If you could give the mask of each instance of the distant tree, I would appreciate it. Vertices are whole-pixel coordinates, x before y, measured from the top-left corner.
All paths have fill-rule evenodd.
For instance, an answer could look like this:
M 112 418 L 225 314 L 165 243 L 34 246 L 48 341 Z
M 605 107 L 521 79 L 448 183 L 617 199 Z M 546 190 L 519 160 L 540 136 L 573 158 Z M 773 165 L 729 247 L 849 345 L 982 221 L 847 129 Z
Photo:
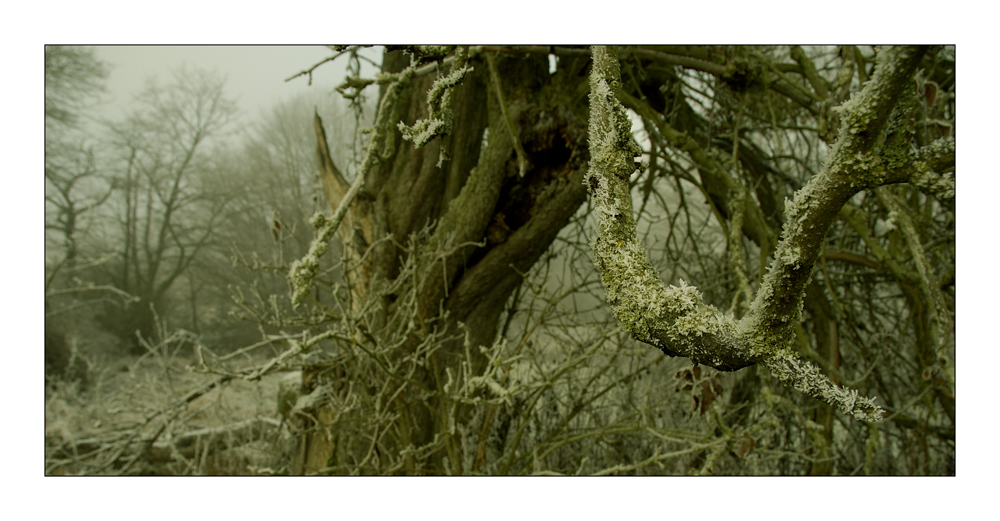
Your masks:
M 80 118 L 104 90 L 104 81 L 108 73 L 108 66 L 95 58 L 93 48 L 83 47 L 45 46 L 45 62 L 46 140 L 45 144 L 46 212 L 46 230 L 47 242 L 52 248 L 46 282 L 47 289 L 63 267 L 71 267 L 77 260 L 79 230 L 83 216 L 105 202 L 110 192 L 102 182 L 96 168 L 93 147 L 86 137 L 76 133 Z
M 255 228 L 260 232 L 254 243 L 238 241 L 244 251 L 266 251 L 265 246 L 285 238 L 294 238 L 300 247 L 306 246 L 311 239 L 311 230 L 305 229 L 308 218 L 327 205 L 318 190 L 321 186 L 317 159 L 313 120 L 314 114 L 324 114 L 329 122 L 334 153 L 341 164 L 348 164 L 352 159 L 348 145 L 354 133 L 354 118 L 347 114 L 343 102 L 328 95 L 309 93 L 279 103 L 260 115 L 258 120 L 246 128 L 238 148 L 233 149 L 227 161 L 235 171 L 227 178 L 245 188 L 246 194 L 237 204 L 244 205 L 244 211 L 233 212 L 232 218 L 241 220 L 233 223 L 242 229 Z
M 285 279 L 290 263 L 305 253 L 313 234 L 307 218 L 327 205 L 321 194 L 313 121 L 314 114 L 321 114 L 332 123 L 330 136 L 339 162 L 349 164 L 351 160 L 350 145 L 356 123 L 341 100 L 321 93 L 306 93 L 275 104 L 245 126 L 230 144 L 213 152 L 210 158 L 213 175 L 204 180 L 210 192 L 231 194 L 232 198 L 211 245 L 193 263 L 188 278 L 191 329 L 197 332 L 210 316 L 211 327 L 229 330 L 209 332 L 209 338 L 221 340 L 232 348 L 238 345 L 237 336 L 224 340 L 220 335 L 236 334 L 237 329 L 256 334 L 257 327 L 253 316 L 237 315 L 250 320 L 237 324 L 228 319 L 226 311 L 233 307 L 231 287 L 237 289 L 236 302 L 285 292 L 287 287 Z M 281 306 L 291 307 L 287 299 L 281 299 Z
M 108 73 L 108 65 L 95 58 L 93 48 L 83 47 L 45 46 L 45 205 L 46 267 L 45 290 L 46 324 L 45 342 L 47 375 L 67 376 L 67 370 L 77 377 L 83 374 L 79 366 L 70 368 L 71 360 L 79 362 L 66 341 L 60 314 L 82 306 L 92 298 L 107 295 L 110 288 L 96 288 L 76 279 L 80 274 L 80 267 L 92 264 L 96 259 L 80 259 L 79 240 L 91 224 L 96 209 L 106 202 L 111 190 L 96 168 L 92 142 L 80 130 L 79 123 L 104 91 L 104 82 Z
M 74 127 L 79 123 L 81 112 L 95 102 L 104 91 L 104 83 L 109 71 L 108 65 L 94 57 L 94 48 L 73 46 L 45 46 L 45 112 L 47 133 L 63 131 Z
M 125 121 L 112 125 L 112 146 L 115 189 L 116 226 L 105 239 L 106 249 L 118 251 L 115 261 L 108 264 L 104 274 L 110 284 L 136 297 L 138 302 L 124 308 L 112 304 L 107 307 L 104 320 L 106 326 L 141 351 L 135 335 L 151 336 L 155 329 L 155 312 L 165 308 L 168 291 L 213 240 L 232 199 L 240 194 L 212 191 L 211 153 L 213 140 L 227 131 L 236 114 L 236 105 L 224 96 L 224 79 L 206 71 L 182 69 L 174 72 L 170 85 L 161 86 L 152 81 L 136 99 L 134 111 Z

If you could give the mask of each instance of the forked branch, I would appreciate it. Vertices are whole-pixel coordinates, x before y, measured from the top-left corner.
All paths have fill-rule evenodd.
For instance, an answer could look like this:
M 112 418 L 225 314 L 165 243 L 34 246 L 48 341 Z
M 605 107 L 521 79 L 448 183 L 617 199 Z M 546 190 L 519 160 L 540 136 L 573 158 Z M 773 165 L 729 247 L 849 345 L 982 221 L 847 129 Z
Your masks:
M 615 49 L 596 45 L 592 50 L 589 136 L 591 156 L 590 170 L 586 179 L 595 208 L 598 233 L 591 246 L 614 314 L 634 338 L 659 348 L 668 355 L 686 357 L 697 363 L 729 371 L 761 363 L 780 381 L 862 420 L 879 421 L 885 412 L 869 398 L 859 397 L 857 391 L 838 387 L 817 368 L 793 354 L 794 325 L 800 320 L 804 291 L 830 225 L 845 202 L 858 191 L 895 181 L 887 173 L 896 165 L 884 163 L 879 153 L 890 158 L 896 150 L 880 150 L 886 143 L 887 120 L 927 49 L 907 47 L 886 49 L 880 55 L 876 74 L 861 91 L 842 107 L 843 129 L 822 171 L 787 203 L 787 222 L 770 268 L 747 315 L 740 321 L 703 302 L 700 291 L 681 280 L 679 286 L 665 287 L 647 259 L 645 249 L 638 240 L 628 180 L 635 169 L 635 158 L 641 153 L 631 136 L 631 123 L 619 99 L 621 86 L 619 66 Z

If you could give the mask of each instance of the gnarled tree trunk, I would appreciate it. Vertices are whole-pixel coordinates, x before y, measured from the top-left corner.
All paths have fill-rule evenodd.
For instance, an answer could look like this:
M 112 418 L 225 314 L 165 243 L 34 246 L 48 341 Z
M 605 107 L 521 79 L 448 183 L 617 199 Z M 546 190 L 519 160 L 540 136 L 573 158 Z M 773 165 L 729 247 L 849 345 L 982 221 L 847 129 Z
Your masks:
M 460 442 L 449 432 L 450 424 L 467 419 L 472 409 L 460 404 L 444 404 L 435 393 L 416 393 L 414 389 L 438 390 L 460 375 L 473 376 L 481 373 L 485 360 L 478 347 L 493 345 L 504 306 L 524 275 L 541 256 L 587 196 L 582 180 L 587 163 L 585 94 L 576 89 L 587 77 L 571 73 L 584 69 L 585 57 L 551 75 L 545 54 L 498 54 L 474 57 L 468 62 L 474 69 L 453 92 L 454 126 L 449 136 L 416 149 L 396 130 L 388 137 L 391 153 L 371 170 L 338 233 L 347 255 L 359 266 L 350 282 L 353 311 L 359 313 L 371 299 L 378 299 L 381 310 L 370 314 L 369 329 L 390 328 L 400 306 L 415 304 L 415 320 L 423 324 L 407 337 L 399 355 L 419 353 L 429 331 L 443 332 L 441 345 L 426 356 L 407 379 L 409 387 L 383 407 L 402 417 L 398 428 L 372 438 L 361 432 L 352 440 L 326 434 L 323 425 L 339 417 L 334 405 L 321 406 L 314 413 L 295 472 L 340 471 L 342 465 L 371 461 L 371 453 L 411 451 L 399 472 L 436 474 L 461 471 Z M 397 120 L 409 125 L 428 115 L 427 92 L 435 78 L 429 75 L 414 79 L 399 95 Z M 317 117 L 320 153 L 325 192 L 333 211 L 350 187 L 330 159 Z M 432 254 L 415 262 L 415 281 L 398 281 L 414 248 L 404 248 L 412 238 L 415 248 Z M 401 51 L 386 52 L 382 72 L 400 72 L 411 58 Z M 305 374 L 306 392 L 315 392 L 323 378 L 319 370 Z M 369 291 L 395 282 L 402 290 L 373 296 Z M 526 160 L 522 177 L 518 142 Z M 415 303 L 401 295 L 413 291 Z M 439 163 L 443 146 L 448 158 Z M 408 385 L 399 380 L 387 385 Z M 381 414 L 377 410 L 357 414 Z

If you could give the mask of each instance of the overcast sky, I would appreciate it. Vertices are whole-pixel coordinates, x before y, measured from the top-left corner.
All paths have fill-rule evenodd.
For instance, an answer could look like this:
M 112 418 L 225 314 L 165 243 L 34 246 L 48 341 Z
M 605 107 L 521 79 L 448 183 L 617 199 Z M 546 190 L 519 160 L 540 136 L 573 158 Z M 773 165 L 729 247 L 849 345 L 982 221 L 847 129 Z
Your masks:
M 330 92 L 343 80 L 348 56 L 343 56 L 334 62 L 325 64 L 314 71 L 312 88 L 304 76 L 288 82 L 284 80 L 334 54 L 329 48 L 321 46 L 97 46 L 95 55 L 112 66 L 106 85 L 110 102 L 99 109 L 100 116 L 116 119 L 128 105 L 134 95 L 142 90 L 148 78 L 156 76 L 163 85 L 169 81 L 171 70 L 184 66 L 218 71 L 227 77 L 226 88 L 230 97 L 237 100 L 243 116 L 252 118 L 276 102 L 310 90 Z M 374 60 L 379 61 L 381 56 L 380 47 L 361 51 Z M 375 71 L 369 66 L 364 72 L 367 76 Z

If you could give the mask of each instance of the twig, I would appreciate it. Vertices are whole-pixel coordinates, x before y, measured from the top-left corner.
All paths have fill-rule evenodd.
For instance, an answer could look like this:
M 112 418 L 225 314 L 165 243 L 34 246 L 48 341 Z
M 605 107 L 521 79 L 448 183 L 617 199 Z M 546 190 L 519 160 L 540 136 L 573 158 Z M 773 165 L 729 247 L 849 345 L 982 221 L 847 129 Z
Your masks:
M 313 71 L 325 63 L 334 61 L 341 56 L 351 51 L 351 49 L 345 49 L 332 56 L 325 59 L 317 63 L 310 68 L 302 71 L 287 78 L 283 81 L 288 82 L 300 76 L 308 75 L 308 85 L 311 86 L 312 80 L 312 75 Z
M 500 82 L 499 76 L 492 53 L 487 53 L 486 58 L 493 82 L 497 95 L 498 103 L 500 106 L 507 129 L 511 136 L 517 154 L 519 165 L 519 177 L 524 178 L 527 168 L 527 156 L 523 148 L 519 138 L 515 131 L 509 114 L 507 110 Z

